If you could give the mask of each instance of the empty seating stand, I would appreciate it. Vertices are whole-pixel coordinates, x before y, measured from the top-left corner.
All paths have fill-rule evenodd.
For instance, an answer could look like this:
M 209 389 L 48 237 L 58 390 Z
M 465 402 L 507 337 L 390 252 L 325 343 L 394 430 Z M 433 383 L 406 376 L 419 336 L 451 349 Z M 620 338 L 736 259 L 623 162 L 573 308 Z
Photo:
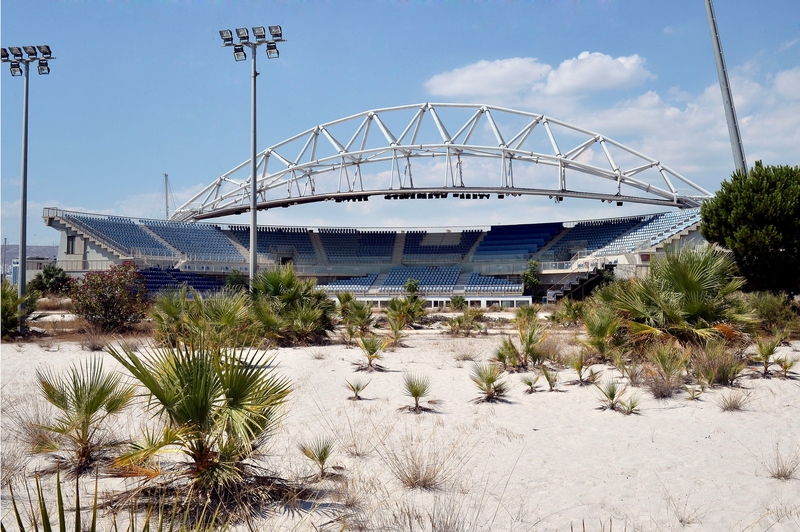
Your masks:
M 517 295 L 522 293 L 523 289 L 523 285 L 519 283 L 515 283 L 505 279 L 500 279 L 490 276 L 484 276 L 476 272 L 471 272 L 465 284 L 465 294 L 472 294 L 490 293 L 495 294 L 512 294 Z
M 332 263 L 353 263 L 376 262 L 387 262 L 391 260 L 395 243 L 396 235 L 395 231 L 363 231 L 351 229 L 320 228 L 319 237 L 323 245 L 328 261 Z
M 700 218 L 700 210 L 696 208 L 653 215 L 644 221 L 641 225 L 626 233 L 614 239 L 601 249 L 598 253 L 605 255 L 635 251 L 641 248 L 650 248 L 699 222 Z
M 336 280 L 324 286 L 324 288 L 328 293 L 347 292 L 351 292 L 357 294 L 361 294 L 366 293 L 377 278 L 377 273 L 372 273 L 362 277 L 354 277 L 347 279 Z
M 548 223 L 544 224 L 531 224 L 507 226 L 493 226 L 481 242 L 472 257 L 472 261 L 513 260 L 527 260 L 549 242 L 564 227 L 559 223 Z
M 403 260 L 414 261 L 436 260 L 445 261 L 461 261 L 472 248 L 482 233 L 482 231 L 474 230 L 469 230 L 458 233 L 429 233 L 425 231 L 411 231 L 406 234 L 403 253 Z
M 101 216 L 65 213 L 63 218 L 95 237 L 99 241 L 107 243 L 125 255 L 133 256 L 140 255 L 146 256 L 169 257 L 174 256 L 173 252 L 139 226 L 134 223 L 131 219 L 111 216 Z
M 418 281 L 420 292 L 444 292 L 448 293 L 452 291 L 461 273 L 461 267 L 446 267 L 429 266 L 425 267 L 394 268 L 389 272 L 378 292 L 390 294 L 401 294 L 405 292 L 404 285 L 408 279 L 414 279 Z
M 218 226 L 200 223 L 184 223 L 154 220 L 140 220 L 144 225 L 173 247 L 194 260 L 207 261 L 238 262 L 244 262 L 245 259 Z
M 257 254 L 271 255 L 276 259 L 285 256 L 291 256 L 296 262 L 311 263 L 316 263 L 318 259 L 307 228 L 275 227 L 258 227 L 257 232 Z M 241 245 L 250 250 L 250 231 L 248 226 L 231 226 L 230 231 Z
M 183 272 L 177 269 L 146 268 L 139 271 L 145 280 L 148 293 L 152 296 L 163 290 L 170 290 L 177 289 L 185 284 L 196 291 L 202 293 L 210 293 L 220 290 L 225 284 L 221 281 L 214 280 L 191 272 Z
M 579 222 L 573 227 L 548 250 L 555 261 L 570 261 L 576 252 L 583 251 L 592 253 L 602 248 L 621 235 L 637 226 L 644 220 L 643 216 L 620 219 L 585 222 Z

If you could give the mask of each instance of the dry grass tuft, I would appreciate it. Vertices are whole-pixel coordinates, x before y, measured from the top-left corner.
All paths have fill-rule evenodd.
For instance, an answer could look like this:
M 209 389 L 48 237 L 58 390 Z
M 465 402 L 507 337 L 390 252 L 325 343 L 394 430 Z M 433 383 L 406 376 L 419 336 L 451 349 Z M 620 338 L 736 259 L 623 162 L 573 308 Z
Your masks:
M 795 446 L 787 453 L 781 451 L 779 444 L 775 444 L 774 454 L 770 458 L 762 460 L 762 464 L 772 479 L 773 478 L 782 481 L 787 481 L 796 478 L 796 474 L 800 468 L 800 447 Z
M 744 410 L 745 405 L 749 403 L 752 398 L 751 396 L 751 392 L 739 390 L 731 390 L 726 393 L 720 395 L 716 402 L 723 412 L 731 412 Z
M 80 342 L 81 348 L 92 352 L 96 352 L 104 350 L 109 343 L 109 337 L 103 333 L 99 328 L 93 327 L 87 327 L 81 337 Z

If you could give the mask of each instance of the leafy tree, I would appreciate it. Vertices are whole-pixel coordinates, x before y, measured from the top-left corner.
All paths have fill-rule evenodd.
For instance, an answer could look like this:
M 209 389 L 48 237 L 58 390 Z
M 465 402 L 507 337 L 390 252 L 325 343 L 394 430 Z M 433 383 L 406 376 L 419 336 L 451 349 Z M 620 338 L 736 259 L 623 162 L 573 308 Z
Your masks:
M 520 276 L 523 284 L 525 294 L 530 295 L 535 293 L 540 285 L 540 281 L 539 277 L 540 273 L 540 263 L 534 259 L 528 261 L 526 268 Z
M 420 285 L 418 280 L 413 278 L 408 278 L 403 286 L 404 290 L 408 293 L 410 297 L 414 297 L 418 294 Z
M 5 279 L 2 282 L 2 292 L 0 298 L 2 308 L 1 312 L 2 328 L 2 337 L 5 338 L 10 336 L 18 329 L 20 316 L 24 316 L 26 323 L 30 318 L 31 314 L 36 310 L 37 301 L 40 295 L 38 291 L 32 290 L 27 292 L 25 298 L 19 298 L 17 287 Z M 25 304 L 24 310 L 19 306 L 24 302 Z
M 112 266 L 108 271 L 92 272 L 86 274 L 82 280 L 72 286 L 71 296 L 76 314 L 87 320 L 91 325 L 99 327 L 104 331 L 116 331 L 129 328 L 143 319 L 146 315 L 147 303 L 147 293 L 144 280 L 134 262 L 127 262 L 120 265 Z
M 234 270 L 226 277 L 225 281 L 224 286 L 233 290 L 245 292 L 248 291 L 249 285 L 249 279 L 240 271 Z
M 732 174 L 730 181 L 723 181 L 720 191 L 701 207 L 702 222 L 700 232 L 708 240 L 730 250 L 741 274 L 748 280 L 747 290 L 784 291 L 791 295 L 800 293 L 800 166 L 765 166 L 759 160 L 748 173 L 738 171 Z
M 47 264 L 27 285 L 27 290 L 35 290 L 43 294 L 60 294 L 67 293 L 70 289 L 70 285 L 71 281 L 69 276 L 65 273 L 63 269 L 52 264 Z

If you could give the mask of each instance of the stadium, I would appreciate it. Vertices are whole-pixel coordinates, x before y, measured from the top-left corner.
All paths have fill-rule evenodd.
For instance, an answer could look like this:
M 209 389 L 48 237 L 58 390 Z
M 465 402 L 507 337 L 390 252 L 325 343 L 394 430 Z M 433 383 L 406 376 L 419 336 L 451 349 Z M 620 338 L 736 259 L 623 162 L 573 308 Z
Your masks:
M 44 208 L 44 223 L 60 232 L 57 265 L 74 276 L 133 260 L 145 276 L 149 293 L 186 284 L 203 293 L 220 289 L 233 270 L 249 275 L 250 225 L 228 221 L 230 217 L 248 212 L 253 202 L 259 211 L 325 201 L 343 202 L 386 201 L 465 202 L 478 214 L 483 200 L 515 201 L 519 196 L 546 196 L 558 204 L 564 201 L 604 202 L 622 209 L 631 204 L 649 204 L 661 212 L 595 219 L 458 227 L 406 227 L 258 226 L 255 233 L 257 269 L 290 263 L 301 277 L 314 277 L 331 295 L 344 290 L 379 305 L 402 292 L 405 281 L 415 278 L 430 307 L 445 307 L 453 296 L 462 296 L 474 306 L 516 307 L 532 303 L 532 295 L 525 295 L 520 278 L 531 259 L 540 262 L 543 293 L 535 297 L 551 301 L 564 297 L 582 298 L 608 269 L 623 277 L 643 274 L 652 256 L 666 247 L 699 241 L 699 205 L 711 194 L 659 160 L 602 135 L 545 115 L 487 105 L 426 103 L 372 110 L 316 126 L 259 152 L 254 166 L 249 159 L 218 178 L 163 221 Z

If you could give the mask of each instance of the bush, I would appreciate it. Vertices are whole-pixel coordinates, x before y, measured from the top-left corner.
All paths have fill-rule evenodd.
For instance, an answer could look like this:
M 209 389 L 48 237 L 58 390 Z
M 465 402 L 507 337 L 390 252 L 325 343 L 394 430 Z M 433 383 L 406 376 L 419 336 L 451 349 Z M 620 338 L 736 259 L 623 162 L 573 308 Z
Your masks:
M 466 299 L 462 296 L 452 296 L 450 302 L 450 307 L 455 310 L 464 310 L 467 305 Z
M 716 384 L 727 386 L 732 386 L 746 366 L 745 362 L 733 352 L 727 349 L 722 340 L 709 340 L 703 347 L 695 349 L 692 355 L 692 365 L 698 380 L 710 386 Z
M 92 272 L 86 274 L 82 280 L 74 285 L 70 294 L 76 314 L 106 332 L 125 330 L 142 320 L 146 316 L 147 302 L 147 294 L 144 280 L 134 263 L 128 262 L 121 265 L 111 267 L 108 271 Z
M 61 268 L 51 264 L 45 266 L 41 272 L 37 273 L 33 279 L 27 285 L 27 290 L 35 290 L 43 294 L 53 294 L 57 295 L 69 293 L 71 287 L 71 279 Z
M 751 306 L 755 311 L 757 316 L 761 321 L 761 325 L 764 330 L 769 331 L 775 328 L 784 329 L 793 323 L 798 317 L 793 311 L 789 298 L 782 292 L 778 294 L 774 294 L 769 292 L 755 292 L 750 295 L 748 299 Z

